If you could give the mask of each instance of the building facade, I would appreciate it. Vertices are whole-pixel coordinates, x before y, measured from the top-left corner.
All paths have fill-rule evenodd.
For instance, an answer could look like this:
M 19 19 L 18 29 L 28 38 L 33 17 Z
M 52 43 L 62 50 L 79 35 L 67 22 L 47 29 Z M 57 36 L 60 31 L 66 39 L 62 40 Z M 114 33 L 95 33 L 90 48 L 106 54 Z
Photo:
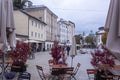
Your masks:
M 44 42 L 45 44 L 46 36 L 45 38 L 46 34 L 45 32 L 46 30 L 46 23 L 45 23 L 42 21 L 30 15 L 24 11 L 20 10 L 14 10 L 14 17 L 15 23 L 16 33 L 17 39 L 21 39 L 21 41 L 28 42 L 35 45 L 36 48 L 34 49 L 40 51 L 44 49 L 45 47 Z
M 98 47 L 102 45 L 103 44 L 102 40 L 102 36 L 105 31 L 103 30 L 99 31 L 97 31 L 96 34 L 96 46 Z
M 75 24 L 71 21 L 69 21 L 68 32 L 68 42 L 66 43 L 71 44 L 72 44 L 72 38 L 75 34 Z
M 58 24 L 58 27 L 59 31 L 58 29 L 59 38 L 58 39 L 61 44 L 61 45 L 66 44 L 67 45 L 71 45 L 72 43 L 72 38 L 74 35 L 75 24 L 74 23 L 70 21 L 66 21 L 62 19 L 60 19 L 57 24 Z
M 57 20 L 58 16 L 57 16 L 50 10 L 45 6 L 31 6 L 33 7 L 25 8 L 25 12 L 26 11 L 31 15 L 41 20 L 47 24 L 46 29 L 45 33 L 46 32 L 45 49 L 47 50 L 50 50 L 53 44 L 53 42 L 56 38 L 57 34 Z

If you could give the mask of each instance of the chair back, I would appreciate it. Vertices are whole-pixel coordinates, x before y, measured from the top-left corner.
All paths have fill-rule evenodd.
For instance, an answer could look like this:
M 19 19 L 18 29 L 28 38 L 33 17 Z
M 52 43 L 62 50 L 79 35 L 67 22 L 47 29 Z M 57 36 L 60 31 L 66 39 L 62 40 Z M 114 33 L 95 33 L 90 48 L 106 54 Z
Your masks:
M 74 72 L 75 76 L 78 71 L 81 65 L 79 62 L 76 67 L 73 72 Z
M 48 60 L 49 66 L 52 66 L 54 64 L 54 60 L 50 59 Z
M 46 80 L 45 76 L 44 75 L 43 68 L 40 66 L 36 65 L 36 68 L 40 77 L 42 80 Z
M 88 69 L 86 70 L 88 75 L 89 80 L 92 79 L 92 80 L 96 77 L 92 75 L 94 75 L 98 72 L 97 71 L 96 69 Z
M 69 67 L 65 69 L 68 73 L 69 71 L 72 72 L 73 72 L 74 68 L 75 67 Z
M 91 74 L 96 74 L 97 73 L 96 69 L 87 69 L 87 73 L 88 75 Z

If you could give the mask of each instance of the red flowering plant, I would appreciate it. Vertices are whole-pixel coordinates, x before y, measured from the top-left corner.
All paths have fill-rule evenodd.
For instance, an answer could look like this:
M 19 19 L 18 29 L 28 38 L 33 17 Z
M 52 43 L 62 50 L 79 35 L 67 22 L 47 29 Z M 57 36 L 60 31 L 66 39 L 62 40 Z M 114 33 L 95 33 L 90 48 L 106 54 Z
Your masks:
M 58 45 L 58 41 L 54 41 L 53 47 L 51 49 L 51 53 L 49 53 L 53 56 L 52 57 L 56 64 L 58 64 L 60 57 L 61 59 L 61 55 L 60 52 L 61 54 L 61 49 Z
M 13 61 L 17 61 L 22 60 L 24 62 L 28 61 L 27 60 L 27 57 L 29 53 L 29 44 L 27 43 L 22 42 L 18 41 L 17 42 L 15 50 L 11 51 L 9 51 L 9 55 Z
M 91 64 L 96 67 L 98 64 L 110 64 L 108 65 L 113 66 L 115 64 L 114 59 L 114 57 L 110 51 L 104 46 L 102 46 L 102 50 L 104 51 L 100 51 L 99 49 L 95 50 L 95 52 L 91 52 L 92 57 Z
M 2 56 L 3 51 L 1 49 L 0 52 L 0 56 Z
M 0 50 L 0 59 L 2 59 L 2 56 L 3 52 L 4 51 Z

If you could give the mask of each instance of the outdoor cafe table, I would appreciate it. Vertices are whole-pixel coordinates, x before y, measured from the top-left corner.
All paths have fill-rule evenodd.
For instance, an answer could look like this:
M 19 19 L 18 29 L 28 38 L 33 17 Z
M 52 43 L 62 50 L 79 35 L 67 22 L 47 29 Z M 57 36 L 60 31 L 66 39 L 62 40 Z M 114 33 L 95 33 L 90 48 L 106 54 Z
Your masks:
M 4 69 L 6 70 L 8 66 L 12 64 L 13 62 L 13 60 L 5 60 L 5 68 Z M 0 65 L 2 71 L 2 60 L 0 60 Z M 1 70 L 0 75 L 2 72 Z
M 59 75 L 65 75 L 66 74 L 66 70 L 70 68 L 74 68 L 72 67 L 70 67 L 66 65 L 62 64 L 54 64 L 56 65 L 52 65 L 52 75 L 55 76 L 59 77 Z
M 119 76 L 120 78 L 120 70 L 110 69 L 109 72 L 110 72 L 115 76 Z

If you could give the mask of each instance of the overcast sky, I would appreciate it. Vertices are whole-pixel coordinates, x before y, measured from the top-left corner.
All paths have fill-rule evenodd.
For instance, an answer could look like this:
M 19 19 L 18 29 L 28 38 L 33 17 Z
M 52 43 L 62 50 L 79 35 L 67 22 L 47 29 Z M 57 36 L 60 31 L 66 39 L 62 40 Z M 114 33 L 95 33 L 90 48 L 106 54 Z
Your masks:
M 90 33 L 91 29 L 94 32 L 98 31 L 98 28 L 102 26 L 104 26 L 106 19 L 106 18 L 108 11 L 110 0 L 30 0 L 32 1 L 34 5 L 44 5 L 46 6 L 60 18 L 64 18 L 63 19 L 68 21 L 69 20 L 75 23 L 76 27 L 75 25 L 75 34 L 79 34 L 85 32 L 86 34 Z

